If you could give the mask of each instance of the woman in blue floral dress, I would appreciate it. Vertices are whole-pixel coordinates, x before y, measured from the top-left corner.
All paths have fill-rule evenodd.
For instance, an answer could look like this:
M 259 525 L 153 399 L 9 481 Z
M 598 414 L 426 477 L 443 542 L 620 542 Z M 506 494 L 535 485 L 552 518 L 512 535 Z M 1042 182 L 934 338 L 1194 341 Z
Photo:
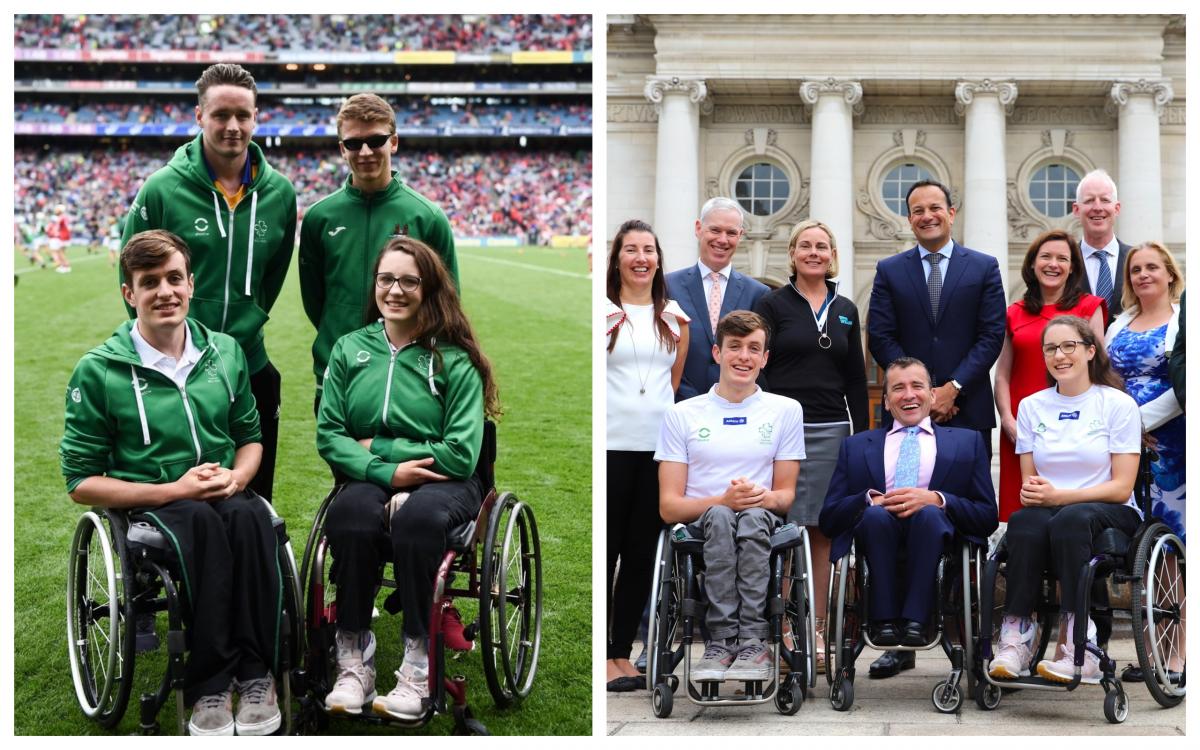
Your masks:
M 1106 336 L 1106 344 L 1114 369 L 1124 378 L 1127 391 L 1139 405 L 1144 427 L 1155 443 L 1159 458 L 1153 463 L 1152 512 L 1166 523 L 1186 544 L 1185 505 L 1185 416 L 1171 386 L 1167 361 L 1179 326 L 1178 300 L 1185 284 L 1169 250 L 1157 242 L 1147 242 L 1129 251 L 1126 260 L 1122 301 L 1125 310 L 1110 326 Z

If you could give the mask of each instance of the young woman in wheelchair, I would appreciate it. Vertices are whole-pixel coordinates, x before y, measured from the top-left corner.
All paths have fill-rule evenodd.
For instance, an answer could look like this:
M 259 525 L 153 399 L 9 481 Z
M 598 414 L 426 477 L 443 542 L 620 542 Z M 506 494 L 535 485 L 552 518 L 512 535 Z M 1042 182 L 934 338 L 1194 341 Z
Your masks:
M 123 299 L 137 314 L 78 362 L 67 389 L 64 436 L 60 448 L 61 466 L 71 498 L 80 503 L 128 512 L 133 520 L 150 522 L 170 541 L 172 570 L 190 606 L 184 609 L 189 654 L 185 668 L 184 701 L 194 709 L 187 729 L 194 735 L 270 734 L 282 721 L 271 670 L 278 647 L 282 592 L 277 557 L 277 540 L 265 502 L 245 491 L 261 459 L 260 429 L 244 353 L 234 339 L 187 318 L 193 287 L 188 246 L 178 237 L 161 229 L 136 234 L 121 252 Z M 240 695 L 236 721 L 232 712 L 234 691 Z
M 1042 337 L 1045 361 L 1053 386 L 1024 399 L 1019 407 L 1016 451 L 1020 458 L 1022 479 L 1020 498 L 1023 507 L 1010 517 L 1007 533 L 1008 556 L 1006 602 L 997 652 L 988 672 L 995 679 L 1014 679 L 1030 675 L 1036 629 L 1033 619 L 1044 571 L 1051 570 L 1060 587 L 1061 623 L 1057 654 L 1036 664 L 1036 673 L 1047 680 L 1064 683 L 1073 681 L 1075 652 L 1071 638 L 1076 617 L 1088 617 L 1087 612 L 1075 612 L 1081 569 L 1093 555 L 1093 539 L 1105 528 L 1115 528 L 1132 535 L 1142 520 L 1133 495 L 1142 442 L 1141 422 L 1136 402 L 1122 390 L 1122 381 L 1113 371 L 1105 351 L 1088 322 L 1075 316 L 1063 316 L 1048 322 Z M 1093 684 L 1100 682 L 1099 658 L 1089 650 L 1084 657 L 1081 682 Z M 1086 639 L 1096 645 L 1096 626 L 1089 616 Z
M 474 473 L 481 452 L 485 414 L 498 414 L 497 389 L 489 363 L 475 339 L 450 275 L 436 253 L 419 241 L 404 236 L 390 241 L 379 254 L 373 271 L 374 297 L 367 311 L 368 325 L 339 339 L 332 350 L 318 416 L 317 449 L 344 484 L 329 510 L 324 527 L 335 562 L 332 574 L 336 590 L 338 679 L 325 700 L 330 711 L 359 715 L 369 703 L 375 713 L 403 720 L 419 720 L 428 691 L 428 637 L 434 582 L 449 530 L 475 518 L 488 490 Z M 388 605 L 403 611 L 404 656 L 395 687 L 388 695 L 375 698 L 374 640 L 370 620 L 384 562 L 393 561 L 397 588 Z

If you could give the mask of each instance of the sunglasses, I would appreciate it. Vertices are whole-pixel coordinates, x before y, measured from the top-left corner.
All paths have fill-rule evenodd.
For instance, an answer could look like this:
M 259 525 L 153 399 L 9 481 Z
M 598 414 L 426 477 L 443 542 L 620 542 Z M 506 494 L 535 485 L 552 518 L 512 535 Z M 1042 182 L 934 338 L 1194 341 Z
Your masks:
M 392 136 L 389 134 L 377 134 L 363 138 L 349 138 L 339 141 L 349 152 L 359 152 L 364 144 L 368 146 L 371 150 L 377 150 L 383 147 L 389 140 Z

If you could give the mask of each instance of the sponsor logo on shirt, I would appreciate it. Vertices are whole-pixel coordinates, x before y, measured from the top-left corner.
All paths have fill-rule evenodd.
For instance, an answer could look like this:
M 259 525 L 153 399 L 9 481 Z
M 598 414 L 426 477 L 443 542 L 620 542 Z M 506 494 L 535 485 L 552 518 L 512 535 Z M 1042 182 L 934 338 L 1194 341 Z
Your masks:
M 708 441 L 711 436 L 711 430 L 706 427 L 701 427 L 697 433 L 697 439 L 701 441 Z
M 843 315 L 839 315 L 838 318 L 841 323 L 845 325 L 852 325 L 852 321 L 848 317 Z
M 360 350 L 357 352 L 356 359 L 357 363 L 361 364 L 365 364 L 370 361 L 371 356 L 370 352 L 364 350 Z
M 1036 432 L 1041 433 L 1045 433 L 1048 429 L 1047 425 L 1043 422 L 1039 422 L 1035 429 Z
M 1072 412 L 1060 412 L 1059 417 L 1058 416 L 1059 421 L 1069 420 L 1073 420 L 1078 421 L 1080 417 L 1080 411 L 1077 410 Z
M 728 425 L 744 425 L 747 421 L 745 417 L 727 417 L 723 419 L 723 424 Z
M 207 219 L 204 217 L 197 217 L 194 221 L 194 229 L 197 234 L 206 234 L 209 227 Z
M 333 230 L 327 232 L 328 236 L 333 237 L 337 236 L 337 235 L 347 228 L 344 226 L 338 226 Z

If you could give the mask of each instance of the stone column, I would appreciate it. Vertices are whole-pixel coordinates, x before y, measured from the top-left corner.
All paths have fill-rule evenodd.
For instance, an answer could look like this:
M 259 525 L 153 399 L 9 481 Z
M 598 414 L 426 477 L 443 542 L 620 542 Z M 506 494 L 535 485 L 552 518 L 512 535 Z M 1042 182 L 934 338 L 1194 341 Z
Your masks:
M 1111 89 L 1110 111 L 1115 107 L 1118 117 L 1118 162 L 1115 176 L 1121 208 L 1117 221 L 1116 233 L 1125 242 L 1132 244 L 1150 240 L 1162 241 L 1163 223 L 1160 131 L 1160 117 L 1164 108 L 1173 98 L 1173 88 L 1168 81 L 1141 81 L 1117 81 Z
M 853 117 L 863 111 L 861 83 L 857 80 L 822 79 L 803 81 L 798 93 L 811 113 L 812 135 L 809 216 L 825 223 L 833 230 L 838 242 L 839 277 L 843 294 L 851 299 L 855 297 L 854 274 L 854 248 Z
M 699 155 L 699 117 L 701 103 L 706 99 L 707 89 L 704 80 L 674 77 L 648 76 L 644 91 L 646 98 L 655 105 L 658 113 L 654 227 L 664 252 L 664 269 L 670 271 L 687 266 L 697 259 L 698 248 L 694 228 L 699 213 L 701 190 Z
M 962 229 L 962 245 L 997 257 L 1006 291 L 1008 287 L 1008 239 L 1005 150 L 1006 115 L 1011 113 L 1018 89 L 1013 82 L 985 79 L 978 81 L 959 81 L 956 86 L 956 112 L 965 118 L 965 152 Z

